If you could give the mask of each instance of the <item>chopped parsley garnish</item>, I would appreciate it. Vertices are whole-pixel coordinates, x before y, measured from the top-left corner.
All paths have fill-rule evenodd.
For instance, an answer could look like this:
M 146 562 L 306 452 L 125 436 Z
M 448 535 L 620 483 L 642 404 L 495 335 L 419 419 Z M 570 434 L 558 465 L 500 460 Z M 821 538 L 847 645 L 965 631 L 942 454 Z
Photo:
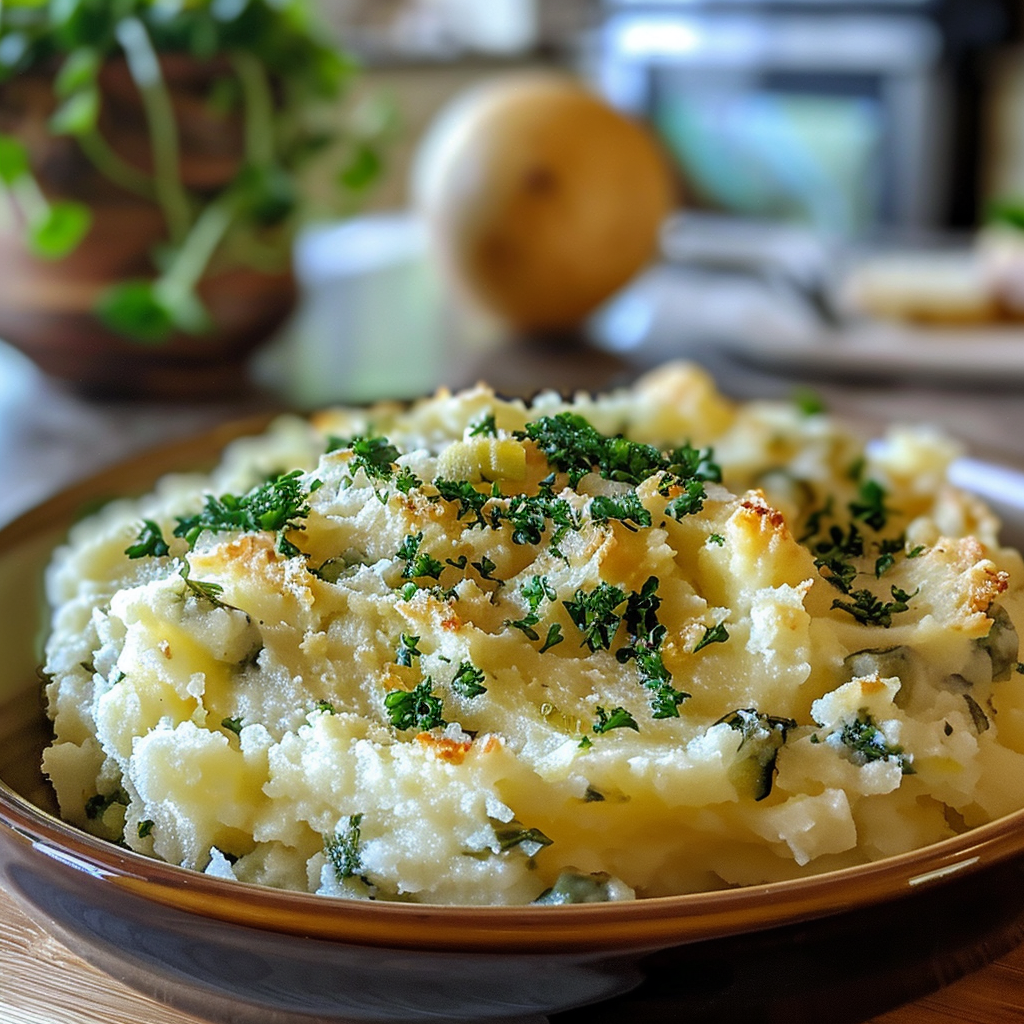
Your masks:
M 413 658 L 417 657 L 421 657 L 422 653 L 418 648 L 419 636 L 411 636 L 403 633 L 400 637 L 399 645 L 396 654 L 396 661 L 399 666 L 411 667 Z
M 809 541 L 819 533 L 824 519 L 833 515 L 834 500 L 832 496 L 829 496 L 825 504 L 808 515 L 804 532 L 799 539 L 799 543 L 805 543 Z
M 443 563 L 426 553 L 419 551 L 424 535 L 420 533 L 407 535 L 402 544 L 396 553 L 396 557 L 406 563 L 402 573 L 403 578 L 410 579 L 426 577 L 438 580 L 444 568 Z
M 314 710 L 326 714 L 332 715 L 336 714 L 336 710 L 332 702 L 324 699 L 319 699 L 314 706 Z
M 311 511 L 307 501 L 309 494 L 321 485 L 316 480 L 308 490 L 301 483 L 302 471 L 294 470 L 257 486 L 242 496 L 227 494 L 220 496 L 206 495 L 204 508 L 197 514 L 178 518 L 174 532 L 175 536 L 184 538 L 191 548 L 204 531 L 216 532 L 239 531 L 256 532 L 265 531 L 278 532 L 279 546 L 284 554 L 293 554 L 298 550 L 284 539 L 284 531 L 301 528 L 299 521 L 307 517 Z
M 580 528 L 569 502 L 543 493 L 535 496 L 520 494 L 509 499 L 507 508 L 496 508 L 492 515 L 491 526 L 498 529 L 503 521 L 509 523 L 512 528 L 512 542 L 518 545 L 540 545 L 550 522 L 556 527 L 550 538 L 549 545 L 557 552 L 557 546 L 568 531 Z
M 138 822 L 137 827 L 137 832 L 138 838 L 143 839 L 147 837 L 151 834 L 155 824 L 152 819 L 146 819 Z
M 651 513 L 643 505 L 636 491 L 631 491 L 619 498 L 596 496 L 591 500 L 590 511 L 592 522 L 601 523 L 615 519 L 631 530 L 636 530 L 629 523 L 635 523 L 637 527 L 646 527 L 652 524 Z
M 240 715 L 239 717 L 225 717 L 221 722 L 222 727 L 238 735 L 239 735 L 243 726 L 243 719 Z
M 101 819 L 108 809 L 115 804 L 127 806 L 129 802 L 128 794 L 121 788 L 109 794 L 97 794 L 87 800 L 84 807 L 86 817 L 91 820 Z
M 694 654 L 709 645 L 716 643 L 725 643 L 729 638 L 729 634 L 724 623 L 719 623 L 714 626 L 706 628 L 704 634 L 693 649 Z
M 877 544 L 879 555 L 875 563 L 875 575 L 878 579 L 895 564 L 896 555 L 903 551 L 905 544 L 905 536 L 901 534 L 898 538 L 890 539 L 884 539 Z
M 514 436 L 532 439 L 554 469 L 566 473 L 573 489 L 589 472 L 596 472 L 606 479 L 636 485 L 656 473 L 663 471 L 686 477 L 720 481 L 721 469 L 714 463 L 710 449 L 697 450 L 686 444 L 666 455 L 651 445 L 631 441 L 621 436 L 605 436 L 578 413 L 564 412 L 555 416 L 544 417 L 527 424 L 525 431 Z
M 623 618 L 632 643 L 617 650 L 616 658 L 621 665 L 635 659 L 639 673 L 641 685 L 649 691 L 653 718 L 658 719 L 679 717 L 678 706 L 691 695 L 672 686 L 672 676 L 664 664 L 660 649 L 666 634 L 666 627 L 659 622 L 657 612 L 662 600 L 657 594 L 658 578 L 651 576 L 639 592 L 630 593 Z
M 496 563 L 484 554 L 478 562 L 470 562 L 471 566 L 478 571 L 482 580 L 497 582 L 502 585 L 504 581 L 496 579 L 492 574 L 497 567 Z
M 849 601 L 838 599 L 833 600 L 831 608 L 842 610 L 850 614 L 860 623 L 866 625 L 877 625 L 887 629 L 891 626 L 893 615 L 909 609 L 908 601 L 917 594 L 917 590 L 909 594 L 895 585 L 890 588 L 893 600 L 887 603 L 874 595 L 870 590 L 864 589 L 852 592 Z
M 572 600 L 562 602 L 573 622 L 584 636 L 580 646 L 586 645 L 592 652 L 610 647 L 622 618 L 621 607 L 628 597 L 622 590 L 606 582 L 602 582 L 589 593 L 581 589 L 577 590 Z
M 686 444 L 668 453 L 666 469 L 668 473 L 687 479 L 692 478 L 707 482 L 722 483 L 722 469 L 714 460 L 714 454 L 711 448 L 698 449 Z
M 394 485 L 399 492 L 403 494 L 407 494 L 414 489 L 422 486 L 422 480 L 411 471 L 408 466 L 401 466 L 393 481 Z
M 194 580 L 190 578 L 190 566 L 189 562 L 183 562 L 178 573 L 184 581 L 187 589 L 197 598 L 205 601 L 218 608 L 227 607 L 221 599 L 224 587 L 216 582 Z
M 362 867 L 359 848 L 362 814 L 354 814 L 339 822 L 334 834 L 325 837 L 324 842 L 325 853 L 334 870 L 339 882 L 359 874 Z
M 545 455 L 550 465 L 568 474 L 570 485 L 575 488 L 581 479 L 593 470 L 602 458 L 605 439 L 582 415 L 569 412 L 564 412 L 552 417 L 543 417 L 526 425 L 525 432 L 515 436 L 531 438 Z
M 465 480 L 450 480 L 443 478 L 437 478 L 432 482 L 438 493 L 437 497 L 451 503 L 457 503 L 459 507 L 457 519 L 473 519 L 472 526 L 478 526 L 487 525 L 482 511 L 484 506 L 490 499 L 490 495 L 477 490 L 471 481 Z
M 527 600 L 531 613 L 536 613 L 544 600 L 554 601 L 557 595 L 554 589 L 549 583 L 546 576 L 535 575 L 526 583 L 521 586 L 520 591 Z
M 666 505 L 665 512 L 674 519 L 679 520 L 686 516 L 702 512 L 706 492 L 702 482 L 697 479 L 691 479 L 681 483 L 684 492 L 672 500 Z
M 534 641 L 539 640 L 539 635 L 533 627 L 539 620 L 538 616 L 530 614 L 521 619 L 515 620 L 506 620 L 505 624 L 512 628 L 519 630 L 528 638 Z
M 855 762 L 862 765 L 871 761 L 895 759 L 899 763 L 904 775 L 914 774 L 910 756 L 905 754 L 901 746 L 890 744 L 875 723 L 872 717 L 865 709 L 861 709 L 856 719 L 844 724 L 839 734 L 839 741 L 851 751 Z
M 390 480 L 394 475 L 394 465 L 401 453 L 386 437 L 374 437 L 356 436 L 349 441 L 348 447 L 354 452 L 350 464 L 357 472 L 361 468 L 368 478 L 375 481 Z
M 537 828 L 525 828 L 518 821 L 514 821 L 495 827 L 494 832 L 500 851 L 504 852 L 518 847 L 528 857 L 534 857 L 542 848 L 551 845 L 553 841 Z
M 725 543 L 725 538 L 721 535 L 717 533 L 711 533 L 708 538 L 708 542 L 722 547 Z
M 163 557 L 169 553 L 169 547 L 162 534 L 161 528 L 153 520 L 145 519 L 136 542 L 125 549 L 124 554 L 133 559 L 150 556 L 155 557 Z
M 849 510 L 854 519 L 865 523 L 877 532 L 885 528 L 889 514 L 892 510 L 885 505 L 886 491 L 876 480 L 868 479 L 860 484 L 858 499 L 849 504 Z
M 815 566 L 826 571 L 821 574 L 828 582 L 844 593 L 849 593 L 858 571 L 851 559 L 864 555 L 864 547 L 862 535 L 856 525 L 851 523 L 846 533 L 836 524 L 830 528 L 828 539 L 820 541 L 811 548 L 815 556 Z
M 466 698 L 471 699 L 487 692 L 487 688 L 483 684 L 485 677 L 484 672 L 467 661 L 462 661 L 458 667 L 451 683 L 452 690 Z
M 561 631 L 561 625 L 558 623 L 552 623 L 549 628 L 544 642 L 539 651 L 542 654 L 553 647 L 561 643 L 565 639 Z
M 411 691 L 393 690 L 385 695 L 384 704 L 391 725 L 396 729 L 403 730 L 416 727 L 422 730 L 428 730 L 448 724 L 442 716 L 443 706 L 442 699 L 432 695 L 432 679 L 427 677 Z
M 520 591 L 526 599 L 529 609 L 529 613 L 520 620 L 508 620 L 506 624 L 521 631 L 531 640 L 539 640 L 539 635 L 533 628 L 540 620 L 538 610 L 541 603 L 546 599 L 553 601 L 556 597 L 556 593 L 547 580 L 546 576 L 534 576 L 531 580 L 521 586 Z
M 596 709 L 597 718 L 592 727 L 593 732 L 597 734 L 603 734 L 618 728 L 628 728 L 639 732 L 639 726 L 631 714 L 625 708 L 618 706 L 610 712 L 599 705 Z
M 495 416 L 493 412 L 486 414 L 479 420 L 472 424 L 469 433 L 470 437 L 490 436 L 493 437 L 497 436 L 497 429 Z

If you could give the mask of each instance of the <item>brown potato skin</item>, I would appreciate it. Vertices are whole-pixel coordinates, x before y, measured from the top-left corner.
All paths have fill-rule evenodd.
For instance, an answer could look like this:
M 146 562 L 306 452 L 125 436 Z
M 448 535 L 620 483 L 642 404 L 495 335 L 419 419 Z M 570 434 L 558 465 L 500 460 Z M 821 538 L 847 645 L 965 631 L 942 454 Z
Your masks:
M 488 84 L 464 97 L 437 122 L 422 147 L 419 201 L 445 264 L 476 301 L 514 327 L 528 332 L 569 328 L 576 325 L 656 255 L 659 228 L 674 205 L 675 190 L 666 159 L 651 135 L 572 79 L 552 75 L 511 76 Z

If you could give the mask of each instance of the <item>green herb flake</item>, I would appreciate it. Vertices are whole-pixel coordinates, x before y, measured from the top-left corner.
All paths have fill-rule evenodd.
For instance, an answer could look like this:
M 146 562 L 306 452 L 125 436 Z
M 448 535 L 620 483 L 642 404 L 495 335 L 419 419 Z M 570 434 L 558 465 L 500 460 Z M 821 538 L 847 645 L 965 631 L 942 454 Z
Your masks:
M 885 503 L 887 493 L 883 486 L 873 479 L 864 480 L 860 485 L 858 498 L 849 504 L 849 510 L 854 519 L 863 522 L 876 531 L 884 529 L 889 515 L 893 510 L 887 507 Z
M 485 555 L 478 561 L 471 561 L 470 564 L 479 573 L 482 580 L 496 582 L 500 584 L 503 582 L 492 575 L 497 566 L 495 562 Z
M 618 728 L 628 728 L 639 732 L 639 726 L 629 711 L 619 705 L 610 712 L 599 705 L 596 709 L 597 718 L 591 729 L 596 734 L 603 734 Z
M 184 538 L 191 548 L 204 531 L 217 532 L 241 531 L 246 532 L 281 532 L 292 529 L 301 529 L 300 521 L 309 515 L 308 497 L 316 489 L 319 482 L 315 481 L 307 490 L 301 483 L 301 470 L 294 470 L 257 486 L 242 496 L 226 494 L 220 496 L 206 495 L 204 509 L 195 515 L 179 517 L 174 532 L 175 536 Z
M 486 678 L 483 671 L 475 667 L 471 662 L 461 661 L 451 682 L 451 690 L 468 699 L 472 699 L 487 692 L 487 687 L 482 684 Z
M 467 480 L 452 480 L 438 477 L 432 483 L 437 492 L 437 498 L 458 505 L 457 520 L 471 520 L 471 526 L 483 526 L 487 524 L 482 511 L 491 496 L 477 490 L 473 483 Z
M 863 625 L 876 625 L 888 629 L 892 624 L 893 615 L 909 610 L 909 600 L 918 594 L 918 590 L 908 594 L 897 586 L 891 586 L 892 602 L 886 602 L 874 595 L 870 590 L 864 589 L 852 592 L 849 601 L 838 599 L 833 600 L 831 607 L 847 612 Z
M 343 881 L 358 874 L 362 868 L 359 850 L 362 814 L 354 814 L 338 822 L 334 834 L 324 837 L 324 851 L 335 872 L 337 879 Z
M 905 754 L 901 746 L 890 744 L 875 723 L 872 717 L 865 709 L 861 709 L 856 719 L 844 724 L 839 734 L 839 741 L 852 752 L 854 762 L 862 765 L 872 761 L 893 759 L 898 762 L 904 775 L 915 774 L 910 756 Z
M 387 438 L 378 436 L 356 436 L 349 441 L 348 446 L 354 453 L 350 463 L 354 471 L 362 470 L 371 481 L 383 481 L 392 479 L 395 473 L 394 466 L 401 454 L 398 448 L 391 443 Z
M 613 520 L 619 521 L 627 528 L 635 531 L 636 527 L 649 527 L 652 522 L 651 513 L 643 505 L 636 491 L 630 491 L 619 499 L 600 495 L 593 498 L 590 505 L 591 520 L 596 523 L 603 523 Z
M 390 723 L 395 729 L 404 730 L 415 727 L 425 731 L 448 724 L 442 716 L 443 708 L 443 700 L 431 694 L 433 684 L 430 676 L 426 678 L 411 691 L 393 690 L 385 695 L 384 704 Z
M 482 436 L 497 437 L 497 429 L 495 416 L 493 412 L 489 412 L 479 420 L 472 424 L 469 433 L 469 437 L 480 437 Z
M 243 719 L 240 715 L 239 717 L 226 717 L 220 722 L 221 726 L 237 735 L 239 735 L 243 726 Z
M 729 638 L 729 634 L 724 623 L 719 623 L 714 626 L 706 628 L 704 634 L 693 649 L 694 654 L 711 644 L 718 643 L 725 643 Z
M 874 566 L 875 577 L 879 578 L 895 564 L 896 556 L 905 549 L 905 536 L 901 534 L 898 538 L 880 541 L 877 546 L 879 553 Z
M 563 642 L 565 638 L 562 634 L 560 623 L 552 623 L 549 628 L 544 642 L 539 651 L 542 654 L 554 647 Z
M 420 639 L 420 636 L 411 636 L 403 633 L 400 637 L 398 648 L 396 654 L 396 661 L 398 665 L 405 667 L 411 667 L 414 658 L 422 657 L 422 653 L 417 646 Z
M 145 519 L 136 542 L 125 549 L 124 554 L 133 559 L 144 557 L 162 557 L 168 555 L 169 547 L 162 534 L 161 528 L 153 520 Z
M 422 486 L 422 480 L 418 477 L 406 466 L 401 466 L 393 482 L 396 489 L 403 494 L 407 494 L 411 491 Z
M 414 535 L 407 535 L 399 549 L 396 553 L 396 557 L 406 563 L 402 573 L 403 578 L 410 579 L 427 577 L 438 580 L 445 567 L 439 560 L 428 554 L 420 551 L 420 546 L 424 536 L 421 532 Z
M 528 857 L 532 858 L 545 847 L 552 845 L 553 841 L 537 828 L 525 828 L 518 821 L 514 821 L 495 827 L 494 832 L 499 849 L 503 853 L 516 848 L 520 850 Z
M 128 794 L 121 788 L 109 794 L 97 794 L 87 800 L 84 808 L 86 816 L 89 820 L 102 819 L 107 810 L 112 806 L 116 804 L 127 806 L 129 802 Z
M 191 568 L 189 562 L 183 562 L 180 569 L 179 574 L 183 580 L 187 589 L 193 596 L 218 608 L 227 607 L 221 599 L 224 589 L 222 585 L 211 581 L 194 580 L 190 578 Z
M 681 482 L 683 493 L 671 500 L 665 507 L 665 513 L 678 521 L 689 515 L 694 515 L 703 510 L 706 491 L 702 482 L 696 478 Z
M 143 839 L 151 835 L 155 822 L 151 819 L 146 819 L 138 822 L 137 829 L 138 838 Z
M 581 646 L 586 645 L 591 652 L 610 647 L 623 615 L 619 610 L 627 599 L 625 592 L 606 582 L 602 582 L 589 593 L 579 588 L 571 600 L 562 602 L 573 622 L 583 635 Z

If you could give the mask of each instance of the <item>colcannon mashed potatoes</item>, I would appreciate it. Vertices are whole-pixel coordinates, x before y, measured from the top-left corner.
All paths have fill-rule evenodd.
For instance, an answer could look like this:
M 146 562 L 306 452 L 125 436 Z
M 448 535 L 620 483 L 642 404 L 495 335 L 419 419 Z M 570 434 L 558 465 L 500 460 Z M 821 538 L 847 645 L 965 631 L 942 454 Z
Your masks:
M 697 369 L 676 364 L 605 396 L 540 394 L 530 405 L 501 399 L 485 386 L 415 402 L 279 419 L 264 435 L 233 442 L 212 475 L 166 477 L 148 497 L 112 504 L 76 527 L 48 570 L 53 619 L 45 669 L 55 736 L 44 762 L 66 820 L 146 854 L 215 875 L 336 896 L 456 904 L 513 904 L 649 897 L 783 879 L 873 860 L 946 838 L 1024 805 L 1024 679 L 1017 639 L 1024 622 L 1021 556 L 1001 546 L 991 512 L 945 480 L 952 445 L 925 429 L 895 431 L 869 448 L 825 414 L 790 403 L 732 404 Z

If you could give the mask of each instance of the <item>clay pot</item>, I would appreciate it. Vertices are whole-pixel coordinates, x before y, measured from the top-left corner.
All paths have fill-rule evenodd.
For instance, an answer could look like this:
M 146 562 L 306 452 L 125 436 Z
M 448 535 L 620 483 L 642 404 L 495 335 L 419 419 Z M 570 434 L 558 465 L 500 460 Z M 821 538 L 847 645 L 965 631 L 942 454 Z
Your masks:
M 66 258 L 51 263 L 31 256 L 17 230 L 0 231 L 0 337 L 29 356 L 41 369 L 84 394 L 106 397 L 200 399 L 237 395 L 249 386 L 245 363 L 256 348 L 270 338 L 294 309 L 298 293 L 292 272 L 265 273 L 248 268 L 233 268 L 209 275 L 198 290 L 214 321 L 213 331 L 198 337 L 179 333 L 160 344 L 142 344 L 108 330 L 92 312 L 98 297 L 113 283 L 154 274 L 150 252 L 164 237 L 164 220 L 155 206 L 118 188 L 96 172 L 73 139 L 50 136 L 45 125 L 54 105 L 49 77 L 28 74 L 8 81 L 0 92 L 0 130 L 16 135 L 28 146 L 34 171 L 46 195 L 85 202 L 93 209 L 93 226 L 79 247 Z M 213 79 L 225 71 L 221 63 L 200 64 L 177 54 L 162 61 L 179 123 L 182 179 L 194 191 L 214 191 L 229 181 L 239 168 L 244 141 L 239 119 L 212 116 L 202 100 Z M 141 106 L 123 62 L 113 62 L 101 72 L 103 135 L 122 159 L 145 171 L 149 170 L 149 139 Z

